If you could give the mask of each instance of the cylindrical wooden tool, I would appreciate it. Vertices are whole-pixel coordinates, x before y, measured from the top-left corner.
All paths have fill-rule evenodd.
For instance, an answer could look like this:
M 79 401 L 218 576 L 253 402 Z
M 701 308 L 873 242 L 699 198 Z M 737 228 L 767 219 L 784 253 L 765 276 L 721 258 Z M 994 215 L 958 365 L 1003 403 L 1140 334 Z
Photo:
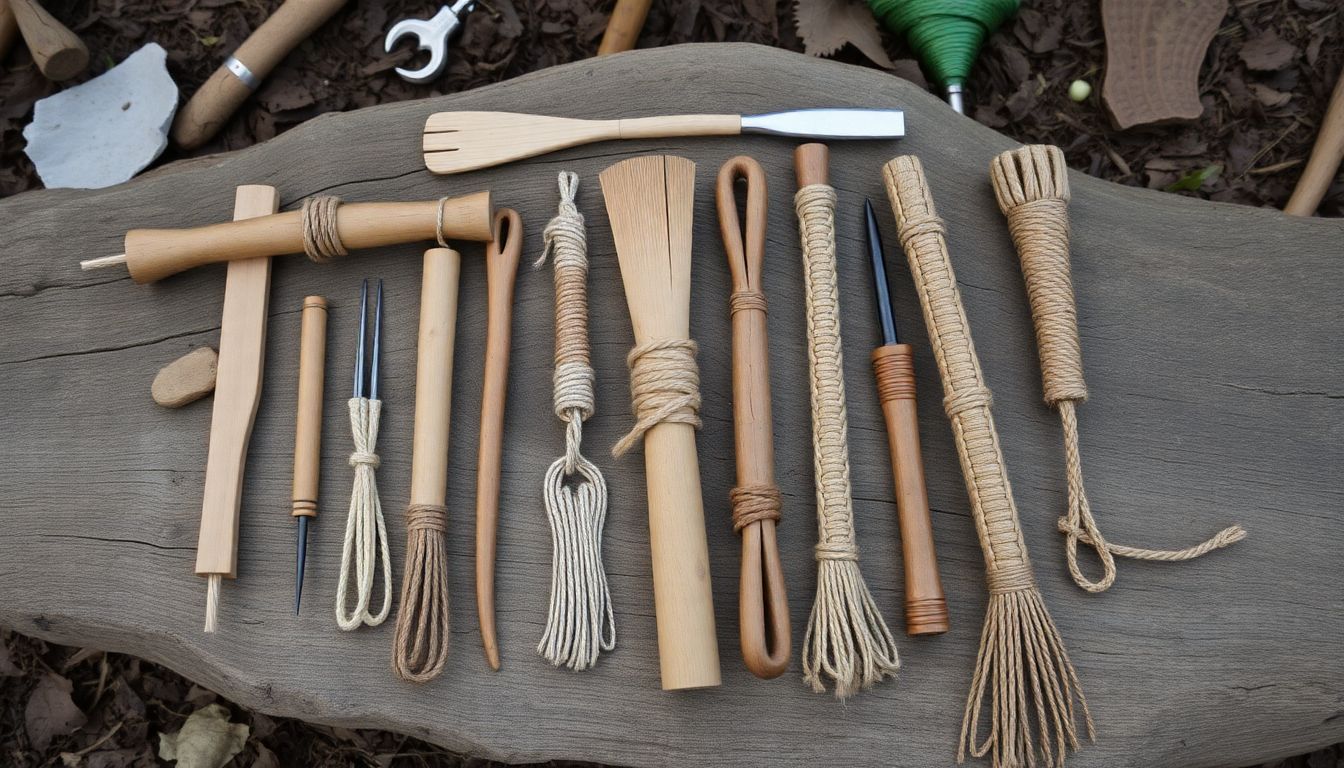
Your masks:
M 175 144 L 186 150 L 197 148 L 213 137 L 236 110 L 293 48 L 309 36 L 345 4 L 346 0 L 286 0 L 265 22 L 254 31 L 178 112 L 170 134 Z
M 1334 178 L 1344 156 L 1344 73 L 1341 73 L 1333 91 L 1329 106 L 1307 164 L 1284 210 L 1289 214 L 1299 216 L 1310 216 L 1315 212 Z
M 25 42 L 41 72 L 50 80 L 59 82 L 75 77 L 84 71 L 88 64 L 89 54 L 87 48 L 81 39 L 47 12 L 36 0 L 4 0 L 8 4 Z
M 718 686 L 721 682 L 695 431 L 698 424 L 698 374 L 694 369 L 694 346 L 689 337 L 692 217 L 694 190 L 694 163 L 680 157 L 644 156 L 617 163 L 599 175 L 611 224 L 636 343 L 629 358 L 638 424 L 617 451 L 643 436 L 655 601 L 662 685 L 665 690 Z
M 447 567 L 445 541 L 447 518 L 446 502 L 453 357 L 461 259 L 457 251 L 447 248 L 430 248 L 424 256 L 417 356 L 412 470 L 407 521 L 408 542 L 394 641 L 393 669 L 399 678 L 412 682 L 427 682 L 441 673 L 447 657 L 449 640 Z
M 597 54 L 599 56 L 631 50 L 637 43 L 651 5 L 651 0 L 617 0 L 612 12 Z
M 744 662 L 754 675 L 767 679 L 779 676 L 787 667 L 791 653 L 791 633 L 786 592 L 776 536 L 781 496 L 775 482 L 768 353 L 766 304 L 762 282 L 767 203 L 766 179 L 760 164 L 750 157 L 740 156 L 728 160 L 719 171 L 716 194 L 721 233 L 733 281 L 730 307 L 733 331 L 733 386 L 735 449 L 738 485 L 732 492 L 734 526 L 742 540 L 739 603 L 740 639 Z M 739 222 L 734 185 L 738 177 L 745 180 L 747 189 L 745 234 Z
M 309 296 L 304 299 L 302 311 L 298 391 L 292 496 L 292 516 L 314 517 L 317 513 L 326 342 L 327 302 L 322 296 Z
M 124 263 L 136 283 L 150 283 L 188 269 L 207 264 L 263 256 L 273 256 L 305 252 L 305 212 L 295 210 L 243 222 L 222 223 L 187 229 L 136 229 L 126 232 L 124 254 L 80 262 L 85 271 Z M 492 237 L 492 210 L 489 190 L 440 201 L 389 203 L 347 203 L 337 208 L 336 225 L 341 243 L 348 248 L 357 249 L 436 239 L 436 233 L 447 239 L 487 241 Z
M 499 670 L 500 662 L 496 633 L 494 583 L 496 542 L 498 523 L 505 405 L 507 397 L 512 315 L 515 278 L 522 251 L 522 223 L 517 211 L 501 208 L 495 215 L 495 236 L 486 248 L 487 288 L 488 294 L 487 327 L 477 471 L 476 523 L 476 595 L 482 643 L 487 660 L 492 669 Z
M 0 0 L 0 65 L 4 62 L 18 37 L 19 31 L 16 19 L 12 10 L 9 5 L 9 0 Z

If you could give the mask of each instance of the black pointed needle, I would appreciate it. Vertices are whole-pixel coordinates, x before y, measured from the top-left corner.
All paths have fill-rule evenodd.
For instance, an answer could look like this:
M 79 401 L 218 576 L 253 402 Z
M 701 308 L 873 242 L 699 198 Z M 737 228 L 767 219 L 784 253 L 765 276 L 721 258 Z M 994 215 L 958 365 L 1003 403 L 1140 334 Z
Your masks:
M 299 615 L 306 560 L 306 545 L 308 530 L 309 517 L 305 515 L 298 516 L 296 569 L 295 598 L 294 608 L 296 616 Z
M 881 326 L 884 346 L 898 343 L 897 327 L 895 323 L 891 293 L 886 273 L 881 238 L 871 201 L 865 199 L 865 212 L 868 242 L 876 295 L 879 322 Z
M 377 287 L 372 345 L 372 355 L 370 375 L 369 397 L 372 401 L 379 399 L 379 375 L 383 298 L 383 282 L 380 277 Z
M 368 280 L 365 279 L 362 286 L 360 308 L 359 333 L 354 373 L 353 394 L 355 398 L 365 397 L 366 393 L 364 385 L 365 350 L 365 340 L 367 328 Z

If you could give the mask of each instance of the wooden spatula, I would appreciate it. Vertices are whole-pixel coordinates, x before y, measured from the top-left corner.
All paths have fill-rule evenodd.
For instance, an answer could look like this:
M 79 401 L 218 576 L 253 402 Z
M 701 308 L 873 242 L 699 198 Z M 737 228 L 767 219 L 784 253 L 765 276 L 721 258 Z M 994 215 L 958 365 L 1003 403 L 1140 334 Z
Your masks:
M 502 112 L 443 112 L 430 115 L 425 125 L 423 147 L 426 167 L 433 173 L 450 174 L 485 168 L 574 146 L 606 140 L 757 133 L 812 138 L 841 139 L 888 139 L 904 137 L 904 111 L 893 109 L 807 109 L 751 116 L 729 115 L 682 115 L 609 120 L 588 120 Z

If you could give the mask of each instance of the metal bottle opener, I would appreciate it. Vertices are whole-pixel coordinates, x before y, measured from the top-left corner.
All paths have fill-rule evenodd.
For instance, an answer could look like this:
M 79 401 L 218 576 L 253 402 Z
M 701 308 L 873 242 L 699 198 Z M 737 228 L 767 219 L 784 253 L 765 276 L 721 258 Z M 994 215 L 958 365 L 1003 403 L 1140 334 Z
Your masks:
M 390 53 L 402 37 L 413 34 L 416 38 L 418 50 L 428 51 L 430 55 L 429 61 L 421 68 L 413 70 L 398 67 L 395 72 L 409 82 L 420 84 L 429 82 L 438 77 L 447 63 L 448 43 L 461 29 L 463 16 L 474 8 L 475 0 L 455 0 L 451 6 L 445 5 L 430 19 L 403 19 L 390 28 L 385 39 L 385 52 Z

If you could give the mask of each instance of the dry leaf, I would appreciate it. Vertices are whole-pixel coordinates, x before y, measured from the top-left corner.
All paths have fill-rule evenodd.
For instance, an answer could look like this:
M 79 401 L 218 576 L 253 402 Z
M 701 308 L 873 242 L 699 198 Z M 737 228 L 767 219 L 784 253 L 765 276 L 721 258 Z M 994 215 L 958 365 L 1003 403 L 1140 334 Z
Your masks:
M 806 53 L 815 56 L 829 56 L 847 44 L 852 44 L 870 60 L 882 67 L 890 69 L 894 66 L 883 46 L 877 22 L 867 4 L 853 0 L 795 0 L 795 24 Z
M 244 748 L 249 732 L 248 725 L 230 723 L 228 711 L 222 705 L 212 704 L 192 713 L 179 732 L 172 734 L 160 734 L 159 758 L 176 762 L 179 768 L 221 768 Z
M 13 663 L 10 652 L 1 637 L 0 639 L 0 677 L 17 677 L 23 675 L 23 671 Z
M 1298 53 L 1297 48 L 1279 37 L 1273 31 L 1266 31 L 1245 43 L 1238 54 L 1249 69 L 1261 71 L 1273 71 L 1285 68 Z
M 1292 97 L 1291 93 L 1279 91 L 1259 83 L 1251 83 L 1249 86 L 1251 93 L 1266 107 L 1273 108 L 1282 106 L 1288 103 Z
M 69 735 L 86 723 L 87 719 L 84 713 L 76 706 L 71 697 L 72 685 L 69 680 L 58 675 L 49 673 L 40 680 L 30 695 L 25 710 L 25 725 L 32 748 L 39 753 L 45 751 L 55 737 Z

